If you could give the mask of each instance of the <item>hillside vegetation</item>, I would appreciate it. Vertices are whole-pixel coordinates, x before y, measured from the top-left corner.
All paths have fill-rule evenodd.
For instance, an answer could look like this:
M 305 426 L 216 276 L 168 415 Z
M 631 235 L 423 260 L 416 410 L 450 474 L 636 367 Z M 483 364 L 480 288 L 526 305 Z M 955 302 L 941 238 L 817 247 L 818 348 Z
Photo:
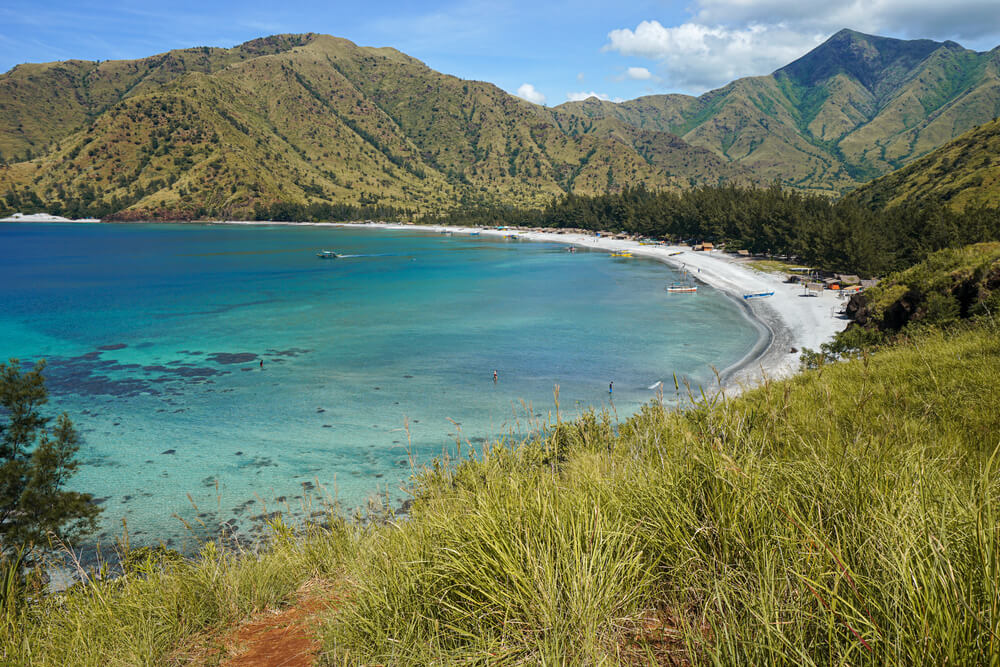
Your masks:
M 764 180 L 778 180 L 787 186 L 813 192 L 840 195 L 862 183 L 903 166 L 978 125 L 1000 116 L 1000 48 L 984 53 L 970 51 L 953 42 L 890 39 L 843 29 L 810 53 L 767 76 L 743 78 L 695 98 L 683 95 L 653 95 L 618 104 L 592 99 L 559 105 L 560 111 L 586 118 L 616 118 L 637 127 L 675 133 L 691 145 L 707 148 L 718 156 L 747 167 Z
M 3 660 L 40 665 L 178 663 L 224 653 L 213 638 L 253 611 L 292 602 L 304 583 L 327 593 L 328 610 L 318 616 L 324 664 L 540 663 L 857 664 L 992 664 L 1000 659 L 1000 481 L 997 434 L 1000 430 L 1000 331 L 990 325 L 956 333 L 928 332 L 877 354 L 764 385 L 735 399 L 710 399 L 676 413 L 655 403 L 618 425 L 606 413 L 551 425 L 543 435 L 524 444 L 495 443 L 456 461 L 441 461 L 417 474 L 410 517 L 372 514 L 365 525 L 334 519 L 297 536 L 277 521 L 268 553 L 239 557 L 209 544 L 190 562 L 147 552 L 126 558 L 128 574 L 112 581 L 91 580 L 64 594 L 4 608 Z
M 2 111 L 0 150 L 20 160 L 0 170 L 0 193 L 8 193 L 7 206 L 106 216 L 126 209 L 125 217 L 155 215 L 176 217 L 246 215 L 259 203 L 322 203 L 424 210 L 451 208 L 463 202 L 500 200 L 521 205 L 539 205 L 564 192 L 599 193 L 632 185 L 676 189 L 729 180 L 755 182 L 747 171 L 663 132 L 640 130 L 613 119 L 563 127 L 552 111 L 510 96 L 491 84 L 446 76 L 395 50 L 358 47 L 347 40 L 312 34 L 269 37 L 229 49 L 188 49 L 141 60 L 98 64 L 76 62 L 18 67 L 0 77 L 0 89 L 10 96 Z
M 1000 242 L 980 244 L 937 252 L 921 263 L 890 276 L 874 287 L 857 296 L 851 305 L 850 310 L 857 324 L 893 334 L 909 325 L 926 324 L 946 325 L 962 319 L 985 317 L 1000 317 Z
M 850 193 L 849 198 L 862 205 L 877 209 L 907 204 L 927 206 L 944 205 L 956 211 L 985 206 L 995 208 L 1000 207 L 1000 120 L 994 119 L 973 129 L 922 158 L 897 171 L 876 180 Z

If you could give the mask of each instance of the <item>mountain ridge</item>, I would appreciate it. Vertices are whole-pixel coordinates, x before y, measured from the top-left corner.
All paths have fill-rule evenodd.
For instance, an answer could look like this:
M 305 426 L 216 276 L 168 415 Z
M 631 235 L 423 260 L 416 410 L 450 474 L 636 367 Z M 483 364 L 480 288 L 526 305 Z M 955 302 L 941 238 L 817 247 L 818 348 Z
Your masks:
M 20 204 L 25 186 L 41 201 L 60 201 L 70 209 L 94 211 L 182 209 L 209 214 L 243 214 L 261 201 L 330 202 L 363 205 L 380 204 L 424 210 L 447 208 L 471 201 L 495 201 L 538 206 L 565 192 L 596 193 L 641 184 L 655 188 L 683 188 L 725 181 L 754 182 L 753 174 L 662 132 L 644 130 L 611 120 L 563 128 L 553 111 L 513 97 L 493 85 L 440 74 L 396 49 L 361 47 L 341 38 L 311 34 L 273 37 L 248 43 L 261 54 L 248 57 L 246 44 L 227 51 L 186 50 L 141 61 L 116 61 L 99 91 L 106 108 L 94 114 L 84 103 L 88 87 L 76 87 L 74 113 L 47 125 L 12 131 L 9 117 L 6 133 L 44 147 L 43 155 L 0 169 L 0 192 L 14 192 Z M 23 69 L 18 77 L 4 76 L 0 87 L 17 88 L 25 76 L 36 76 L 35 88 L 44 87 L 40 74 Z M 64 82 L 61 66 L 42 69 Z M 155 75 L 157 84 L 136 89 Z
M 706 148 L 722 158 L 748 166 L 764 180 L 778 180 L 786 186 L 839 196 L 860 184 L 906 164 L 976 125 L 1000 113 L 1000 47 L 987 52 L 972 52 L 955 43 L 885 38 L 843 29 L 805 55 L 768 75 L 742 78 L 699 96 L 655 95 L 620 103 L 568 102 L 556 108 L 588 117 L 612 116 L 630 124 L 675 133 L 690 144 Z
M 811 52 L 769 75 L 739 79 L 696 98 L 671 93 L 616 104 L 592 99 L 545 108 L 514 97 L 494 85 L 438 73 L 420 61 L 391 47 L 361 47 L 346 39 L 313 33 L 264 37 L 227 49 L 198 46 L 131 61 L 72 61 L 18 66 L 0 77 L 0 155 L 13 162 L 0 168 L 0 188 L 7 210 L 46 207 L 77 215 L 126 215 L 238 216 L 262 204 L 285 202 L 307 205 L 383 206 L 418 213 L 472 205 L 541 206 L 566 193 L 593 195 L 634 187 L 680 190 L 706 185 L 779 183 L 806 192 L 838 195 L 942 145 L 963 128 L 1000 114 L 1000 49 L 978 54 L 951 42 L 905 41 L 842 30 Z

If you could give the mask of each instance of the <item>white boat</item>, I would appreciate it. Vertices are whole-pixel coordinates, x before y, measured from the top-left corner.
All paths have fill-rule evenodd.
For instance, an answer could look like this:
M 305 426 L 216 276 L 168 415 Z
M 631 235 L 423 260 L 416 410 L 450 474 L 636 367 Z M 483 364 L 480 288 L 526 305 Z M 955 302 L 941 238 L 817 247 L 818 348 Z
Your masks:
M 334 251 L 324 250 L 319 253 L 317 253 L 317 257 L 321 259 L 335 259 L 339 257 Z
M 698 290 L 696 285 L 687 285 L 675 284 L 673 285 L 667 286 L 666 291 L 669 293 L 694 293 Z

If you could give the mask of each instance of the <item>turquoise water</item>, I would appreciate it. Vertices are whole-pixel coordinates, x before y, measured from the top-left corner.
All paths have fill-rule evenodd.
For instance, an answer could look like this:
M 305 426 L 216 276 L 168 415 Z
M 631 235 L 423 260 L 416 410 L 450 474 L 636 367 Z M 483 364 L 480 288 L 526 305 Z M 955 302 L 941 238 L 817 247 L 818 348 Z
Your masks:
M 83 436 L 82 465 L 71 485 L 94 494 L 102 504 L 104 540 L 118 533 L 124 517 L 134 544 L 162 539 L 181 547 L 189 534 L 214 535 L 223 524 L 240 535 L 253 536 L 269 511 L 301 516 L 317 510 L 316 496 L 334 498 L 346 508 L 360 507 L 377 492 L 397 504 L 407 497 L 399 488 L 410 473 L 410 453 L 420 464 L 454 448 L 457 435 L 478 449 L 483 440 L 526 429 L 553 411 L 553 387 L 559 384 L 562 413 L 570 417 L 589 406 L 611 408 L 608 384 L 614 380 L 614 409 L 623 418 L 657 395 L 651 386 L 662 380 L 672 394 L 674 373 L 697 384 L 714 382 L 711 367 L 724 368 L 746 355 L 758 341 L 758 331 L 732 300 L 706 287 L 694 295 L 666 295 L 664 285 L 676 278 L 667 266 L 650 260 L 613 258 L 601 252 L 566 253 L 564 245 L 430 232 L 300 226 L 0 224 L 0 354 L 26 361 L 46 358 L 52 409 L 68 411 Z M 315 253 L 332 248 L 348 257 L 319 261 Z

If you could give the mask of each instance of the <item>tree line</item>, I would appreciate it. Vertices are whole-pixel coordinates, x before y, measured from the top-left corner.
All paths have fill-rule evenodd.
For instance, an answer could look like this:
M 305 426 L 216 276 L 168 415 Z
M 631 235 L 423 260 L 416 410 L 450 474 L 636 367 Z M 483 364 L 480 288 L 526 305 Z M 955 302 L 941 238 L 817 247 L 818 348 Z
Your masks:
M 568 194 L 537 210 L 495 205 L 464 208 L 441 215 L 426 215 L 418 221 L 427 224 L 478 225 L 517 225 L 622 232 L 672 240 L 724 242 L 729 250 L 745 249 L 755 254 L 788 257 L 819 268 L 868 276 L 881 275 L 911 266 L 936 250 L 990 240 L 1000 240 L 1000 210 L 982 207 L 955 212 L 942 205 L 904 205 L 877 212 L 848 198 L 836 201 L 823 197 L 784 189 L 776 184 L 764 189 L 740 186 L 702 187 L 682 192 L 654 192 L 641 187 L 627 189 L 619 193 L 594 196 Z

